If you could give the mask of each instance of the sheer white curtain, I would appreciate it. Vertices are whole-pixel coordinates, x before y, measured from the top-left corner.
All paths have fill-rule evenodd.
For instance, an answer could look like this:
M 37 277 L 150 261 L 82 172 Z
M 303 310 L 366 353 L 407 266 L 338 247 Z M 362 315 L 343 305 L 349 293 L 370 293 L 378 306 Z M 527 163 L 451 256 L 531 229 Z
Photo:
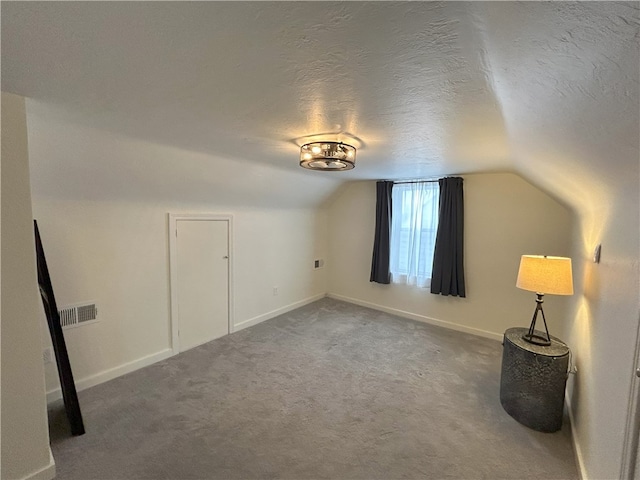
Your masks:
M 392 192 L 392 215 L 390 257 L 390 269 L 392 282 L 428 287 L 431 279 L 433 258 L 438 221 L 438 211 L 439 187 L 437 182 L 419 182 L 415 183 L 394 184 Z

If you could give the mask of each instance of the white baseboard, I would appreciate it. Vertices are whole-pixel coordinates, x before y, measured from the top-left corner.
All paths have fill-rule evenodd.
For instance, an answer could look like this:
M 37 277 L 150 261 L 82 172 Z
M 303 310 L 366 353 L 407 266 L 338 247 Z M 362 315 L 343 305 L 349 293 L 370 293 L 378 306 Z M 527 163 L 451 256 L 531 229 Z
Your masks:
M 286 313 L 323 298 L 328 297 L 385 312 L 391 314 L 466 333 L 501 341 L 504 336 L 495 333 L 460 325 L 405 311 L 384 306 L 353 298 L 331 293 L 321 293 L 257 316 L 234 325 L 232 332 L 236 332 Z M 175 354 L 170 347 L 161 351 L 81 379 L 76 381 L 76 389 L 80 391 L 105 382 L 168 358 Z M 47 392 L 47 403 L 52 402 L 62 398 L 61 389 L 58 387 Z
M 425 316 L 373 303 L 328 292 L 327 297 L 380 311 L 405 318 L 411 319 L 445 328 L 499 341 L 503 341 L 503 334 L 499 334 L 483 330 L 465 326 L 446 321 L 440 320 Z
M 121 365 L 75 381 L 77 391 L 81 391 L 91 387 L 105 382 L 168 358 L 176 354 L 170 347 L 161 351 Z M 233 331 L 238 331 L 288 312 L 300 307 L 318 300 L 327 296 L 323 293 L 313 296 L 266 313 L 242 322 L 234 326 Z M 47 392 L 47 404 L 62 398 L 61 388 L 58 387 Z
M 81 391 L 91 387 L 105 382 L 168 358 L 174 355 L 172 348 L 168 348 L 161 351 L 104 371 L 89 376 L 76 381 L 76 387 L 77 391 Z M 47 392 L 47 403 L 60 399 L 63 395 L 59 387 Z
M 22 478 L 21 480 L 50 480 L 54 478 L 56 474 L 55 463 L 52 453 L 49 447 L 49 464 L 46 466 Z
M 577 435 L 575 429 L 575 424 L 573 411 L 570 393 L 569 393 L 568 388 L 565 393 L 567 410 L 568 410 L 571 427 L 572 441 L 575 460 L 578 470 L 580 480 L 587 480 L 586 470 L 585 469 L 584 456 L 581 449 L 580 445 L 577 441 Z
M 235 325 L 234 324 L 233 333 L 249 327 L 270 319 L 291 311 L 323 298 L 327 295 L 323 293 L 313 296 L 266 313 L 241 322 Z

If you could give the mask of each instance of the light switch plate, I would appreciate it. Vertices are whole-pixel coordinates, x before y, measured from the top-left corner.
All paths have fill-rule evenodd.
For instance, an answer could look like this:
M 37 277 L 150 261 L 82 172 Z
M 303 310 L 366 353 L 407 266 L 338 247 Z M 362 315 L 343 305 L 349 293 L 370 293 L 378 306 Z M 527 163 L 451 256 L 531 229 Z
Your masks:
M 48 347 L 43 350 L 43 360 L 45 364 L 53 363 L 54 357 L 53 349 L 52 347 Z

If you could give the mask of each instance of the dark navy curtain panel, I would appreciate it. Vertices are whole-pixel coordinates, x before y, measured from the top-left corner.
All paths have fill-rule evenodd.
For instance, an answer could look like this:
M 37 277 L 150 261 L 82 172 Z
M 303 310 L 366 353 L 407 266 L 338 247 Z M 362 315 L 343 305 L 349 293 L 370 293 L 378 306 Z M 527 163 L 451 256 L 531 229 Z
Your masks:
M 463 254 L 464 224 L 463 179 L 459 177 L 449 177 L 439 179 L 440 194 L 439 199 L 439 221 L 436 238 L 431 285 L 431 293 L 438 294 L 465 297 L 464 263 Z
M 391 279 L 389 267 L 390 253 L 391 221 L 392 203 L 392 194 L 393 182 L 389 181 L 378 181 L 376 185 L 376 222 L 370 281 L 383 284 L 389 284 Z

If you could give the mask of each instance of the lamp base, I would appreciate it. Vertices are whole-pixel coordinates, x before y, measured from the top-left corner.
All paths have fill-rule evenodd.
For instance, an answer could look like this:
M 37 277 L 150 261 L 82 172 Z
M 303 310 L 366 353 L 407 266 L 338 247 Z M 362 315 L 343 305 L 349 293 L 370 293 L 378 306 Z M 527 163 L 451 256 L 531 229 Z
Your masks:
M 549 346 L 551 345 L 551 341 L 544 337 L 540 335 L 528 333 L 524 335 L 523 334 L 522 339 L 532 344 L 538 345 L 541 346 Z
M 536 307 L 528 332 L 522 336 L 522 339 L 532 344 L 540 346 L 551 346 L 551 338 L 547 326 L 546 320 L 542 306 L 543 302 L 544 302 L 542 293 L 536 293 L 537 296 L 536 301 Z M 546 337 L 544 337 L 535 333 L 535 328 L 538 312 L 541 313 L 544 322 Z

